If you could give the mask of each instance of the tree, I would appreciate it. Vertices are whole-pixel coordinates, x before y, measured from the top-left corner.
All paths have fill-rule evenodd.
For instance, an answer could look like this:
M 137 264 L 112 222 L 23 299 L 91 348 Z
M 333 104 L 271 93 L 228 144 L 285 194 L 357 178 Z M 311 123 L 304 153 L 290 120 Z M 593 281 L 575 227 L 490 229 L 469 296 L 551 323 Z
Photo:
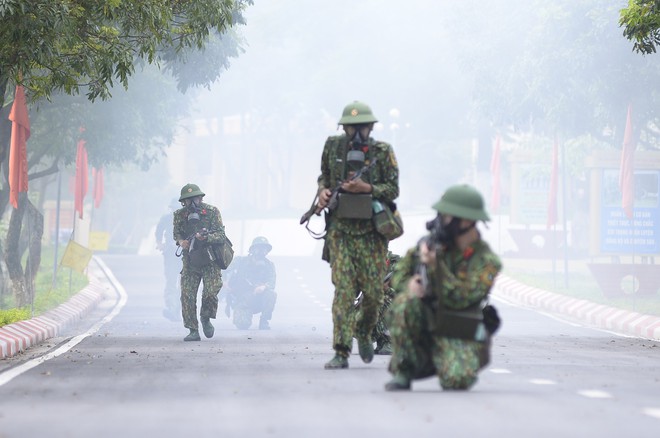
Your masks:
M 619 23 L 624 29 L 623 35 L 629 40 L 634 41 L 633 50 L 643 54 L 650 54 L 656 52 L 656 47 L 660 45 L 660 0 L 629 0 L 628 7 L 621 10 Z
M 0 18 L 4 24 L 0 28 L 0 109 L 4 106 L 5 93 L 9 84 L 24 84 L 32 104 L 51 98 L 56 105 L 66 102 L 59 94 L 74 95 L 84 93 L 90 101 L 110 99 L 115 82 L 125 88 L 138 67 L 147 64 L 161 65 L 177 76 L 180 66 L 197 51 L 222 47 L 221 64 L 227 66 L 227 58 L 238 54 L 238 44 L 228 32 L 232 26 L 243 22 L 242 13 L 252 0 L 205 0 L 191 1 L 169 0 L 108 0 L 93 2 L 82 0 L 5 0 L 0 3 Z M 18 306 L 26 304 L 32 279 L 24 272 L 20 262 L 22 251 L 19 245 L 24 212 L 33 217 L 36 210 L 26 196 L 21 198 L 27 206 L 13 210 L 7 241 L 9 250 L 5 256 Z M 98 135 L 95 145 L 99 152 L 97 161 L 121 163 L 151 149 L 157 151 L 159 142 L 153 142 L 154 134 L 143 132 L 138 128 L 130 132 L 134 140 L 112 144 L 113 137 Z M 49 129 L 62 134 L 60 138 L 73 141 L 72 131 L 86 123 L 94 123 L 94 114 L 83 102 L 71 99 L 64 117 L 48 119 Z M 30 179 L 54 173 L 65 149 L 58 147 L 51 134 L 42 147 L 29 151 Z M 185 90 L 192 86 L 214 82 L 222 70 L 214 67 L 201 69 L 206 75 L 191 79 L 179 74 L 179 89 Z M 9 140 L 8 125 L 5 114 L 0 121 L 0 160 L 5 170 Z M 31 251 L 28 262 L 29 272 L 36 272 L 40 255 Z M 0 211 L 4 210 L 7 200 L 7 183 L 0 192 Z M 43 229 L 39 230 L 40 220 L 38 216 L 30 222 L 40 238 Z M 117 149 L 115 144 L 129 144 L 132 148 Z M 156 158 L 146 155 L 146 163 Z

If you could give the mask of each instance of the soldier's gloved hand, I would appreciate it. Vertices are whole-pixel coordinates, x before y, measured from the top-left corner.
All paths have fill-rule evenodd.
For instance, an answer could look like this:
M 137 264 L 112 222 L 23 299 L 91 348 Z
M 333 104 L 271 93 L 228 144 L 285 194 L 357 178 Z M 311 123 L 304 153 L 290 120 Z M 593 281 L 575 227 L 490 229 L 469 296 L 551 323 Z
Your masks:
M 372 193 L 372 185 L 364 181 L 360 178 L 354 179 L 356 180 L 347 181 L 342 184 L 342 189 L 347 192 L 354 193 Z
M 414 297 L 423 298 L 425 294 L 425 291 L 422 282 L 422 277 L 418 274 L 414 274 L 411 278 L 408 283 L 408 291 L 409 295 Z
M 419 245 L 419 252 L 420 262 L 428 266 L 434 265 L 436 260 L 436 252 L 430 248 L 426 240 L 422 240 Z
M 332 193 L 333 192 L 329 189 L 325 188 L 319 190 L 318 197 L 319 197 L 317 210 L 321 211 L 320 210 L 326 207 L 331 197 Z
M 179 241 L 179 246 L 186 250 L 189 249 L 190 245 L 190 242 L 187 240 L 183 240 Z

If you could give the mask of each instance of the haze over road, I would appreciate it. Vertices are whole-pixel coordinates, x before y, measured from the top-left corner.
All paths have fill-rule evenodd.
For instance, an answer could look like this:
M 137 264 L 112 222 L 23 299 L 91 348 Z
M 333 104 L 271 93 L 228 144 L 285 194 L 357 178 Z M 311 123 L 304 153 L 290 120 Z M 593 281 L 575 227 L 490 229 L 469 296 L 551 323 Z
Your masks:
M 181 341 L 188 330 L 161 317 L 163 282 L 161 256 L 107 255 L 101 257 L 129 299 L 116 317 L 67 352 L 37 366 L 0 386 L 0 437 L 55 437 L 174 436 L 275 437 L 393 436 L 592 437 L 656 437 L 660 428 L 660 349 L 656 342 L 619 336 L 562 322 L 533 311 L 496 301 L 504 322 L 494 342 L 492 363 L 483 373 L 471 392 L 441 392 L 436 378 L 413 382 L 413 392 L 389 393 L 382 389 L 389 377 L 386 356 L 376 356 L 371 364 L 362 363 L 357 354 L 351 357 L 349 370 L 327 371 L 322 366 L 333 354 L 331 347 L 331 287 L 328 265 L 313 257 L 273 257 L 278 273 L 278 301 L 269 332 L 253 329 L 238 331 L 224 315 L 224 301 L 220 305 L 214 338 L 191 343 Z M 93 324 L 109 312 L 114 302 L 107 301 L 87 322 Z M 3 371 L 20 361 L 16 358 L 1 365 Z

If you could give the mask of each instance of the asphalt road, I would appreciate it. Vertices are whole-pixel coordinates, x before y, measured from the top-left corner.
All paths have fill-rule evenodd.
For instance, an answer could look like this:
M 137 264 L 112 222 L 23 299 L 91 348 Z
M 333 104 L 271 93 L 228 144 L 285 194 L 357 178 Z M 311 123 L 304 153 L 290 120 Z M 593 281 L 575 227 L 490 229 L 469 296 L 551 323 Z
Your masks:
M 330 308 L 332 292 L 327 265 L 316 258 L 274 257 L 278 272 L 278 301 L 270 331 L 256 330 L 257 317 L 251 330 L 238 331 L 225 316 L 221 302 L 214 338 L 194 343 L 181 342 L 188 330 L 161 317 L 163 280 L 160 256 L 102 256 L 118 284 L 103 305 L 69 336 L 80 334 L 115 310 L 116 316 L 64 353 L 38 364 L 0 386 L 0 437 L 188 437 L 350 437 L 355 436 L 476 437 L 657 437 L 660 433 L 660 346 L 655 342 L 619 336 L 574 325 L 502 302 L 496 302 L 505 323 L 494 342 L 493 361 L 470 392 L 441 391 L 435 378 L 414 382 L 412 392 L 388 393 L 382 387 L 389 378 L 386 356 L 377 356 L 371 364 L 362 363 L 356 353 L 350 360 L 349 370 L 325 371 L 322 365 L 332 357 Z M 57 348 L 66 348 L 69 337 L 63 337 L 0 365 L 3 373 Z M 122 308 L 118 297 L 128 297 Z

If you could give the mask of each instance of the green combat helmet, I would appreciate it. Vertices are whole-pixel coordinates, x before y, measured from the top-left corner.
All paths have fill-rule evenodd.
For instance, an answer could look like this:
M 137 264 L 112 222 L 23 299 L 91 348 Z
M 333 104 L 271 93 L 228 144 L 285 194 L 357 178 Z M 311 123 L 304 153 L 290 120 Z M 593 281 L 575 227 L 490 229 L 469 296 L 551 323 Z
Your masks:
M 184 186 L 181 190 L 179 201 L 180 202 L 186 199 L 198 196 L 206 196 L 197 185 L 189 183 Z
M 249 249 L 249 252 L 252 252 L 254 247 L 261 246 L 263 246 L 267 248 L 267 252 L 269 252 L 272 250 L 272 246 L 266 238 L 262 236 L 257 236 L 253 241 Z
M 341 118 L 338 123 L 340 125 L 349 125 L 373 123 L 378 121 L 373 114 L 371 108 L 366 104 L 355 100 L 354 102 L 345 106 Z
M 439 201 L 431 207 L 440 213 L 460 218 L 476 221 L 488 221 L 490 219 L 485 209 L 483 197 L 476 189 L 467 184 L 453 186 L 447 189 Z

